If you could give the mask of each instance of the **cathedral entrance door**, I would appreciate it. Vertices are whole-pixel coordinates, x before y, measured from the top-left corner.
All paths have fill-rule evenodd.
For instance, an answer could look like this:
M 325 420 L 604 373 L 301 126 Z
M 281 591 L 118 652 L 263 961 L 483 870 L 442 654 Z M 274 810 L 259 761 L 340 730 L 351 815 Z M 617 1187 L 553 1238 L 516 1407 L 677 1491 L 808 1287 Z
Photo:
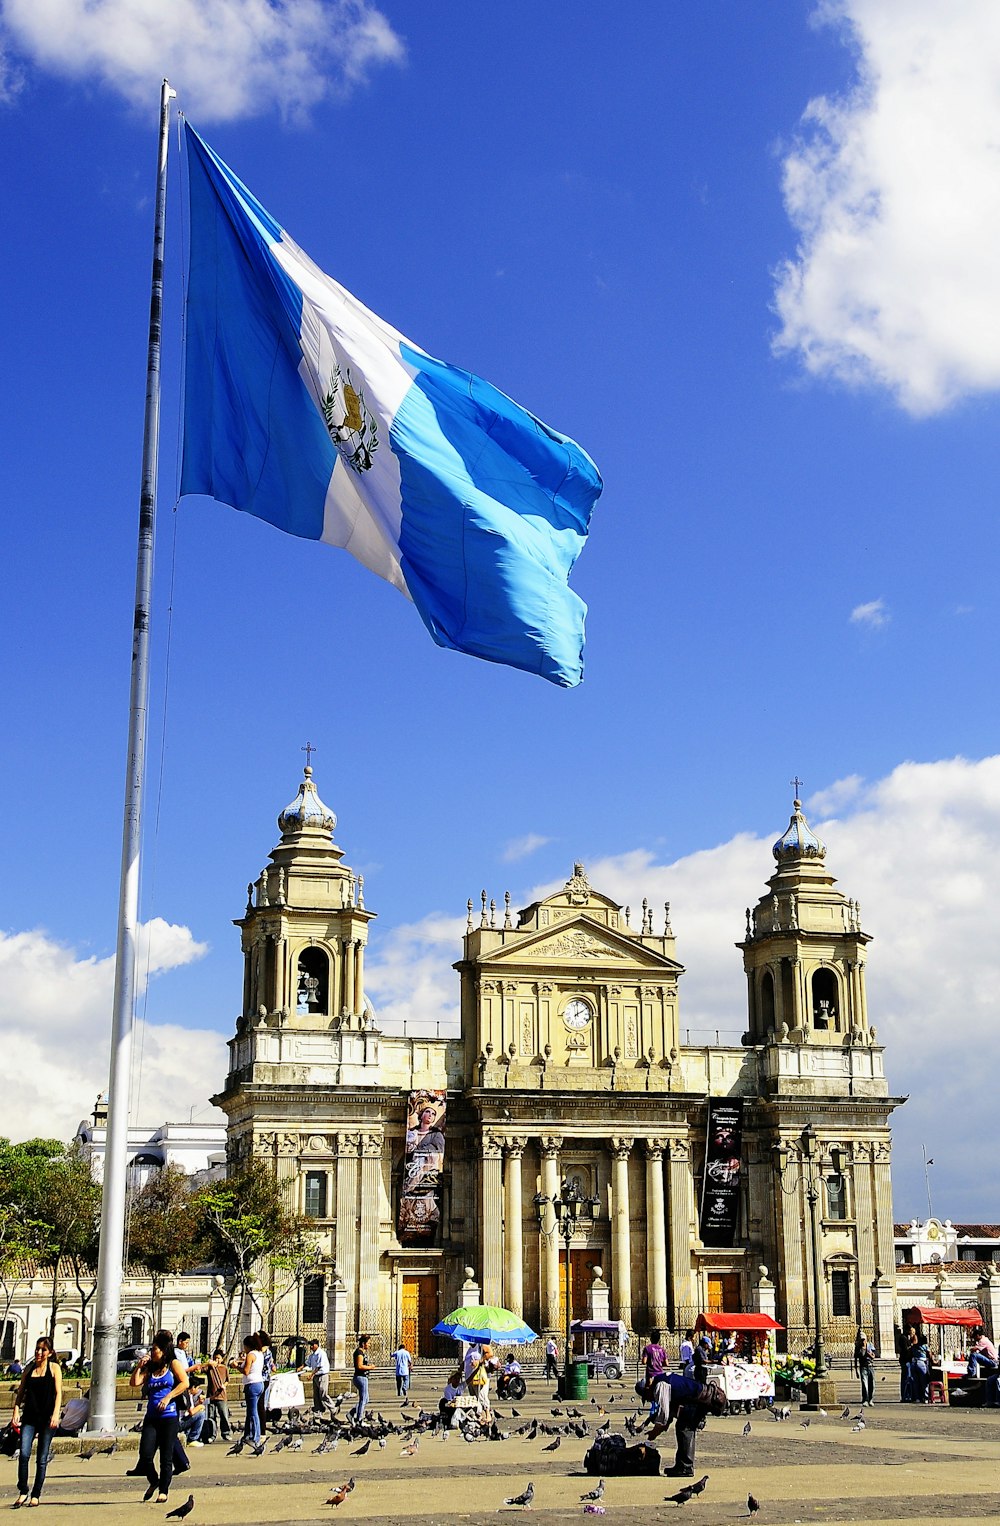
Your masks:
M 401 1336 L 403 1341 L 414 1356 L 428 1355 L 434 1340 L 432 1330 L 438 1316 L 438 1280 L 436 1276 L 423 1275 L 419 1276 L 404 1276 L 402 1289 Z
M 741 1292 L 741 1279 L 738 1273 L 729 1274 L 709 1274 L 707 1281 L 708 1285 L 708 1305 L 707 1312 L 716 1313 L 721 1312 L 736 1313 L 742 1311 Z
M 599 1263 L 594 1251 L 584 1249 L 569 1251 L 569 1275 L 571 1319 L 586 1319 L 588 1314 L 587 1291 L 591 1281 L 591 1265 Z M 560 1329 L 565 1330 L 566 1314 L 566 1251 L 561 1249 L 559 1275 L 560 1319 Z

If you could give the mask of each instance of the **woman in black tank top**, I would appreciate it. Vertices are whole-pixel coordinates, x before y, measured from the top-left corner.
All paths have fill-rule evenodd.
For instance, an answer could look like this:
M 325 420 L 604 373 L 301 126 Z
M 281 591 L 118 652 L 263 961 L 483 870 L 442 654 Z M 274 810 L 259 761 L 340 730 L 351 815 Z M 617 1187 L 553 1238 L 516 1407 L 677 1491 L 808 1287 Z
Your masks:
M 16 1424 L 19 1418 L 21 1427 L 18 1472 L 18 1497 L 15 1508 L 25 1505 L 37 1506 L 45 1480 L 53 1429 L 57 1424 L 61 1406 L 61 1368 L 56 1360 L 50 1340 L 42 1336 L 36 1344 L 34 1362 L 23 1373 L 14 1402 L 11 1422 Z M 28 1488 L 29 1463 L 32 1445 L 37 1437 L 37 1447 L 34 1484 L 29 1499 Z

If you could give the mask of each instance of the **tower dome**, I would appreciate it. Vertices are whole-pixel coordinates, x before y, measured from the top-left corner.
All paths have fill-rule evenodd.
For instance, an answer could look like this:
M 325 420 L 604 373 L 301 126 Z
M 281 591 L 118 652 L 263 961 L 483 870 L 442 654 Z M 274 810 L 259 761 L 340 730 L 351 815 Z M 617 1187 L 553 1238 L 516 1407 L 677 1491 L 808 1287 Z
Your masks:
M 320 831 L 331 836 L 336 826 L 337 817 L 320 799 L 312 779 L 313 769 L 307 765 L 304 769 L 304 777 L 295 800 L 278 814 L 277 823 L 283 837 L 307 830 Z
M 821 860 L 825 858 L 826 846 L 810 828 L 803 813 L 800 800 L 796 797 L 793 802 L 793 811 L 788 827 L 783 835 L 773 844 L 772 851 L 774 858 L 779 864 L 790 859 L 803 857 Z

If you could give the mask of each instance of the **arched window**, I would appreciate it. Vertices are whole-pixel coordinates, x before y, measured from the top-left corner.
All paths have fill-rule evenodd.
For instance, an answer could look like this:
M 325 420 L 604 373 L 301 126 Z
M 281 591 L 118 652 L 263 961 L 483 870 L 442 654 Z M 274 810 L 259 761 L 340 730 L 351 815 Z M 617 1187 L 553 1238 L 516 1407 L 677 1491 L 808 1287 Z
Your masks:
M 838 982 L 835 974 L 830 968 L 820 968 L 813 973 L 811 982 L 812 994 L 812 1018 L 814 1028 L 819 1031 L 841 1031 L 838 992 Z
M 329 1013 L 329 961 L 325 951 L 315 947 L 308 947 L 299 954 L 297 965 L 296 1011 L 301 1014 L 312 1013 Z
M 763 1031 L 773 1030 L 775 1026 L 775 1007 L 773 975 L 767 969 L 762 976 L 760 988 L 761 1015 Z

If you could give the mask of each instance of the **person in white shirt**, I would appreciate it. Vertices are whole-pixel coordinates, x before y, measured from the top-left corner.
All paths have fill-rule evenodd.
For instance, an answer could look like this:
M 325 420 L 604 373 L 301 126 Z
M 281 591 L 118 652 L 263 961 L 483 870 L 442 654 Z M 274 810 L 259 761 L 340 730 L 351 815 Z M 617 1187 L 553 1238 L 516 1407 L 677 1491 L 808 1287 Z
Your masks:
M 329 1383 L 330 1365 L 327 1353 L 320 1346 L 318 1341 L 314 1339 L 310 1341 L 310 1352 L 305 1361 L 304 1365 L 297 1370 L 300 1374 L 307 1370 L 311 1373 L 313 1388 L 313 1410 L 321 1412 L 327 1410 L 334 1413 L 334 1406 L 329 1396 Z
M 405 1345 L 405 1341 L 401 1340 L 394 1354 L 394 1361 L 397 1392 L 398 1397 L 405 1398 L 408 1392 L 412 1367 L 414 1362 L 414 1358 Z
M 546 1343 L 545 1350 L 545 1370 L 544 1375 L 545 1379 L 558 1378 L 558 1347 L 554 1337 L 550 1336 Z

